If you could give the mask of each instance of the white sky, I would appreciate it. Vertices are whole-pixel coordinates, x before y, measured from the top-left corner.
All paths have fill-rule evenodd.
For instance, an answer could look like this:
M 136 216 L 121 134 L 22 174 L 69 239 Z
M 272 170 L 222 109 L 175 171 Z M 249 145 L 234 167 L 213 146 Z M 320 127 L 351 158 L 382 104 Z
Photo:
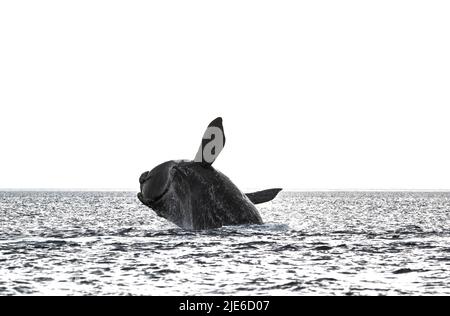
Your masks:
M 450 189 L 450 1 L 444 1 L 182 1 L 17 1 L 0 1 L 0 188 L 138 188 L 139 174 L 168 159 L 194 158 L 206 125 L 217 116 L 223 116 L 227 143 L 215 165 L 242 188 L 337 189 Z

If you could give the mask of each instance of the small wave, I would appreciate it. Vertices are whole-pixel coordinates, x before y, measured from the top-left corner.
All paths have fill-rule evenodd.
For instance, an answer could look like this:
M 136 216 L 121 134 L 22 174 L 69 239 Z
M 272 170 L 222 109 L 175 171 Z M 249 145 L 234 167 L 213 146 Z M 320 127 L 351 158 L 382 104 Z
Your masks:
M 329 256 L 321 256 L 323 257 L 312 258 L 311 261 L 328 261 L 333 260 L 333 257 Z
M 402 268 L 397 270 L 391 273 L 396 274 L 405 274 L 415 272 L 426 272 L 429 270 L 419 269 Z
M 286 290 L 288 289 L 294 291 L 298 291 L 304 289 L 303 283 L 300 281 L 292 281 L 290 282 L 281 284 L 269 287 L 268 289 L 272 289 L 271 290 L 275 289 Z
M 195 236 L 199 233 L 198 232 L 186 230 L 184 230 L 180 228 L 174 228 L 176 229 L 160 230 L 152 231 L 144 233 L 143 237 L 158 237 L 177 236 Z
M 128 251 L 127 246 L 125 244 L 119 243 L 114 243 L 110 245 L 114 247 L 110 250 L 113 251 L 124 252 Z
M 130 228 L 126 228 L 122 229 L 117 232 L 117 235 L 122 236 L 127 236 L 128 234 L 129 233 L 133 231 L 133 229 L 131 226 Z
M 258 225 L 253 225 L 250 227 L 257 229 L 257 230 L 270 231 L 283 232 L 289 230 L 290 228 L 288 224 L 274 223 L 264 223 L 266 224 Z
M 43 283 L 41 282 L 46 282 L 53 281 L 54 279 L 50 277 L 37 277 L 33 279 L 33 281 Z
M 327 283 L 333 282 L 337 282 L 338 280 L 334 278 L 329 278 L 323 277 L 325 278 L 320 278 L 313 280 L 305 282 L 307 284 L 322 283 L 329 282 Z
M 265 241 L 259 240 L 261 241 L 252 241 L 244 243 L 239 243 L 235 245 L 237 248 L 238 249 L 258 249 L 259 247 L 266 246 L 271 246 L 277 243 L 275 242 L 269 241 Z
M 161 274 L 167 274 L 178 273 L 181 271 L 170 269 L 159 269 L 161 270 L 157 270 L 154 272 Z
M 433 258 L 429 258 L 431 259 L 442 262 L 450 262 L 450 257 L 431 257 Z
M 333 249 L 333 247 L 324 245 L 325 246 L 319 246 L 314 248 L 313 250 L 320 251 L 328 251 Z
M 297 245 L 293 245 L 289 244 L 279 247 L 278 247 L 273 250 L 277 252 L 286 251 L 298 251 L 301 247 Z

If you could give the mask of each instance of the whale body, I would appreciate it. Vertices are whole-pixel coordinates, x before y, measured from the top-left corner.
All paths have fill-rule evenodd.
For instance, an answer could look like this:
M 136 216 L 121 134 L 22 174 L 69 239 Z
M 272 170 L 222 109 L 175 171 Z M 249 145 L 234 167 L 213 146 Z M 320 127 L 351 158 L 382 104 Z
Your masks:
M 221 118 L 217 118 L 210 123 L 204 135 L 198 152 L 194 160 L 169 161 L 161 164 L 150 171 L 144 172 L 139 179 L 140 187 L 138 198 L 142 203 L 155 211 L 157 215 L 162 217 L 185 229 L 197 230 L 215 228 L 232 225 L 257 224 L 262 224 L 263 221 L 255 205 L 261 203 L 268 202 L 274 198 L 282 189 L 272 189 L 246 194 L 242 193 L 227 176 L 215 169 L 212 165 L 224 146 L 225 140 Z

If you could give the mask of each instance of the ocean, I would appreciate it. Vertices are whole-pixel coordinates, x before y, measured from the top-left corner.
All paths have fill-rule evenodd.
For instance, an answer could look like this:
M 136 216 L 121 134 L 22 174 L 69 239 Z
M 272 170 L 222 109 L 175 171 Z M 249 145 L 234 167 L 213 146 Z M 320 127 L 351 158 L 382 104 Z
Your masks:
M 135 192 L 0 192 L 0 295 L 450 295 L 450 193 L 388 192 L 282 192 L 274 201 L 258 206 L 265 225 L 227 227 L 202 231 L 185 231 L 157 216 L 137 200 Z

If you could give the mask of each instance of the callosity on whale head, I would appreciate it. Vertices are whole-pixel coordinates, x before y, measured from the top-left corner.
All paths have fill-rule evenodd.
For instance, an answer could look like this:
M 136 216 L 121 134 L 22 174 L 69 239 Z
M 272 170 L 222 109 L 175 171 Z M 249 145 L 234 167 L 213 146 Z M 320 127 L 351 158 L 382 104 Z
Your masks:
M 198 152 L 193 161 L 169 161 L 159 165 L 149 172 L 143 173 L 140 178 L 140 192 L 137 196 L 141 202 L 155 211 L 157 215 L 165 218 L 182 228 L 195 230 L 213 228 L 230 225 L 257 224 L 262 224 L 263 222 L 254 204 L 262 203 L 272 200 L 282 189 L 274 189 L 257 192 L 247 195 L 241 192 L 231 181 L 228 177 L 213 168 L 212 164 L 223 148 L 225 141 L 221 117 L 210 123 L 204 135 Z

